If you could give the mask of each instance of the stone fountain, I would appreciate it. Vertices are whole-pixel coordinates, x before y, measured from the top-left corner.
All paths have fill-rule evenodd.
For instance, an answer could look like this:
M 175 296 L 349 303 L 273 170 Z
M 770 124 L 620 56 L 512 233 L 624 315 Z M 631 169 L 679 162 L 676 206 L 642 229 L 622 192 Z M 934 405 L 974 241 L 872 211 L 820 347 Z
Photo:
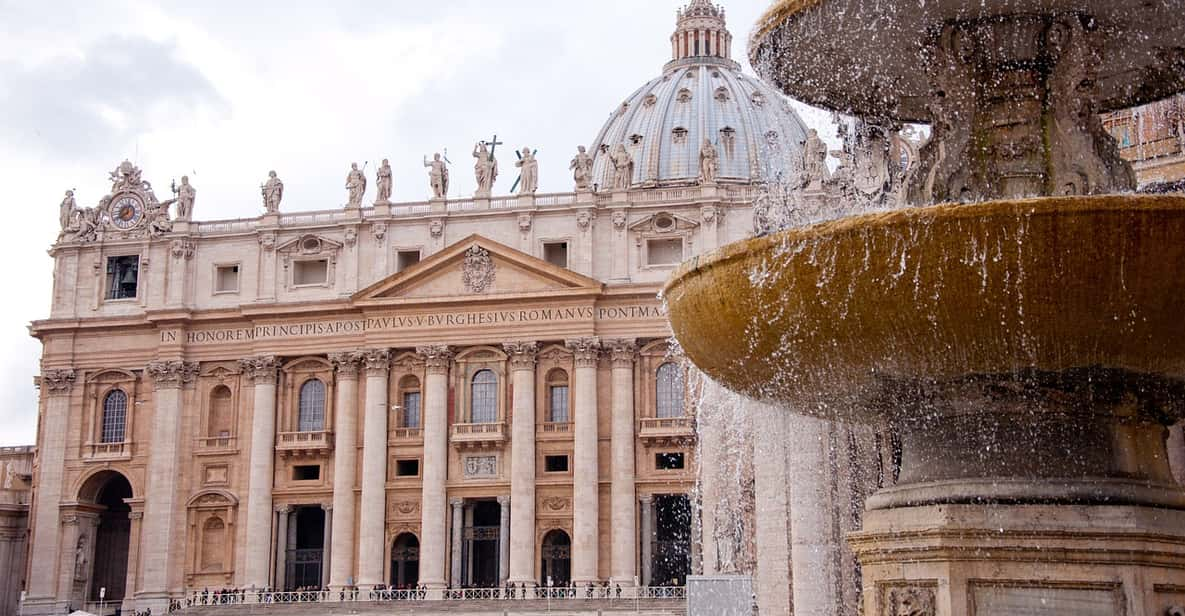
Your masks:
M 1185 196 L 1134 195 L 1134 177 L 1096 113 L 1152 101 L 1185 89 L 1185 0 L 783 0 L 770 9 L 754 35 L 750 54 L 759 74 L 800 100 L 885 123 L 919 120 L 933 127 L 907 191 L 913 208 L 850 217 L 737 242 L 683 264 L 664 289 L 673 328 L 685 352 L 704 372 L 737 391 L 814 417 L 882 426 L 898 437 L 899 476 L 869 499 L 862 530 L 847 537 L 862 565 L 864 611 L 872 615 L 1165 614 L 1185 603 L 1185 491 L 1172 480 L 1165 445 L 1166 427 L 1185 418 Z

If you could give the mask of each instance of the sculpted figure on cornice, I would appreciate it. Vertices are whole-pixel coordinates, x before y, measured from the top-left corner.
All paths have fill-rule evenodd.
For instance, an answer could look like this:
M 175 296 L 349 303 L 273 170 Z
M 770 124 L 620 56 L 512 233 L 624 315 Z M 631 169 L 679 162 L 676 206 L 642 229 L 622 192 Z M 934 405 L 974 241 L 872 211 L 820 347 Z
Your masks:
M 580 145 L 577 153 L 570 163 L 570 168 L 573 172 L 573 176 L 575 184 L 575 191 L 581 192 L 590 190 L 590 184 L 593 166 L 593 157 L 587 154 L 585 146 Z
M 808 189 L 817 190 L 822 189 L 822 184 L 829 179 L 830 175 L 826 162 L 828 151 L 826 144 L 819 136 L 817 130 L 811 128 L 803 145 L 800 164 L 800 176 L 801 186 Z
M 507 342 L 502 345 L 504 349 L 509 356 L 510 367 L 514 370 L 533 370 L 535 365 L 539 345 L 535 342 Z
M 263 198 L 266 213 L 272 214 L 278 213 L 283 194 L 284 187 L 283 183 L 278 177 L 276 171 L 269 171 L 268 178 L 265 183 L 261 185 L 261 194 Z
M 59 240 L 71 242 L 89 242 L 97 240 L 101 233 L 111 233 L 121 238 L 158 237 L 173 230 L 168 213 L 168 206 L 172 201 L 162 203 L 157 200 L 150 183 L 142 179 L 141 170 L 125 159 L 109 176 L 113 186 L 111 192 L 100 199 L 97 206 L 79 211 L 74 200 L 73 192 L 69 191 L 60 206 L 60 223 L 64 224 Z M 185 198 L 190 199 L 188 207 L 192 207 L 193 188 L 188 186 Z
M 447 197 L 449 182 L 449 172 L 446 164 L 439 153 L 435 153 L 432 161 L 428 161 L 424 156 L 423 165 L 429 169 L 430 186 L 432 190 L 434 199 L 443 199 Z
M 66 230 L 74 221 L 75 216 L 78 212 L 73 190 L 67 190 L 64 197 L 59 206 L 60 230 L 64 233 Z
M 521 170 L 519 189 L 518 194 L 523 195 L 536 193 L 538 186 L 538 162 L 534 153 L 529 146 L 525 146 L 519 153 L 519 160 L 515 163 Z
M 709 139 L 705 138 L 699 152 L 699 181 L 703 184 L 712 184 L 716 182 L 718 171 L 718 153 L 716 148 Z
M 485 141 L 479 141 L 474 147 L 472 154 L 475 159 L 474 169 L 477 188 L 474 196 L 481 197 L 489 197 L 498 174 L 498 169 L 496 157 L 489 149 Z
M 630 186 L 632 182 L 634 167 L 634 161 L 633 157 L 626 149 L 623 143 L 619 143 L 610 151 L 609 158 L 613 168 L 613 190 L 627 190 Z
M 198 374 L 199 366 L 197 362 L 174 360 L 154 361 L 149 363 L 146 368 L 146 372 L 152 377 L 157 388 L 174 388 L 191 384 Z
M 366 190 L 367 180 L 364 174 L 358 167 L 357 163 L 352 163 L 350 172 L 348 173 L 345 187 L 348 193 L 348 199 L 346 207 L 350 209 L 360 208 L 363 196 Z
M 176 203 L 176 220 L 185 221 L 191 220 L 194 203 L 196 199 L 196 190 L 189 182 L 188 176 L 182 176 L 180 186 L 173 184 L 172 189 L 175 197 L 160 204 L 166 208 L 171 204 Z
M 384 158 L 381 164 L 376 171 L 376 187 L 377 193 L 376 204 L 386 204 L 390 202 L 393 186 L 393 180 L 392 171 L 388 159 Z

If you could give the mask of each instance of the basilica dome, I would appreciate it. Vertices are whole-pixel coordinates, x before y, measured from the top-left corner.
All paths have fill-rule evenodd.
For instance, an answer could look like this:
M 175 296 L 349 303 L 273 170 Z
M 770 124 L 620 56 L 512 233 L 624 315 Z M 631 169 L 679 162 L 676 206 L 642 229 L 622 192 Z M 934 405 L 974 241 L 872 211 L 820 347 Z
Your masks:
M 676 29 L 671 38 L 672 60 L 667 63 L 661 75 L 642 86 L 619 105 L 599 133 L 590 152 L 594 155 L 593 181 L 602 187 L 613 186 L 614 169 L 609 154 L 620 144 L 634 157 L 631 187 L 677 186 L 697 183 L 699 174 L 699 153 L 705 138 L 715 146 L 719 157 L 718 182 L 723 183 L 746 183 L 775 180 L 787 174 L 806 137 L 806 127 L 781 93 L 754 78 L 743 74 L 740 65 L 731 58 L 731 36 L 726 27 L 724 9 L 702 0 L 695 0 L 678 12 Z

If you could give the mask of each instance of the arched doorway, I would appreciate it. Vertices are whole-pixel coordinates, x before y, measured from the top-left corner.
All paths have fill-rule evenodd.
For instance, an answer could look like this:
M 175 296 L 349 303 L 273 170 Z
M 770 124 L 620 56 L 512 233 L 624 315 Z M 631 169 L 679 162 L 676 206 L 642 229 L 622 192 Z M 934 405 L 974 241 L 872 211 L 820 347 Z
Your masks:
M 408 533 L 402 533 L 395 538 L 391 552 L 390 584 L 392 588 L 401 589 L 413 588 L 418 584 L 419 566 L 419 542 L 415 535 Z
M 567 586 L 571 578 L 570 570 L 571 544 L 570 536 L 563 530 L 555 529 L 548 532 L 543 539 L 541 549 L 541 557 L 542 561 L 540 585 L 545 587 L 550 579 L 553 586 Z
M 108 604 L 117 604 L 125 598 L 130 539 L 130 508 L 125 501 L 133 496 L 129 481 L 120 473 L 108 470 L 95 474 L 84 483 L 79 493 L 78 502 L 95 505 L 99 510 L 92 551 L 89 555 L 86 539 L 81 536 L 76 549 L 76 570 L 85 575 L 87 557 L 91 559 L 90 573 L 86 593 L 87 601 L 98 602 L 100 598 L 100 589 L 105 589 L 103 600 Z

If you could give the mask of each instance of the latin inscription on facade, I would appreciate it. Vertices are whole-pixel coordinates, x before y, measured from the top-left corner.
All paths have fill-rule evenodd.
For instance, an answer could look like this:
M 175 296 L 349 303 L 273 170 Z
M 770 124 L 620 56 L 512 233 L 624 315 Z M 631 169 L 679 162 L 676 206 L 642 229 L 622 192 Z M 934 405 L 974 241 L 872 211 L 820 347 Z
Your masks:
M 453 328 L 552 322 L 613 321 L 635 321 L 641 319 L 665 319 L 666 311 L 660 304 L 605 307 L 578 307 L 442 312 L 383 317 L 321 320 L 190 331 L 184 333 L 186 344 L 209 344 L 364 333 L 378 331 L 393 331 L 443 327 Z M 177 342 L 180 334 L 174 331 L 161 331 L 161 342 Z

